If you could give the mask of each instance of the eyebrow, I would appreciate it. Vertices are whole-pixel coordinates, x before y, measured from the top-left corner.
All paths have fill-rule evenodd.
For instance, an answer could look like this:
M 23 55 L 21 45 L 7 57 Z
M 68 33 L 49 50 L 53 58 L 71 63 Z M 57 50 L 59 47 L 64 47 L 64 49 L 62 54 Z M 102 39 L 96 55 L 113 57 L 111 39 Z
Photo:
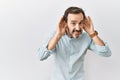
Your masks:
M 75 20 L 71 20 L 71 22 L 78 22 Z M 84 21 L 85 20 L 81 20 L 80 22 Z
M 75 20 L 71 20 L 71 22 L 78 22 Z

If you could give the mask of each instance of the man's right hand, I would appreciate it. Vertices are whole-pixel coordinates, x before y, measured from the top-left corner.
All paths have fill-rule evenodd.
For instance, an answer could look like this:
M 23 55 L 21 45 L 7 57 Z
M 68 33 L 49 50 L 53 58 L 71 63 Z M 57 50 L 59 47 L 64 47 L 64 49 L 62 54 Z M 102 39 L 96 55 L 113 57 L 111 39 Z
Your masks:
M 62 37 L 63 33 L 64 35 L 66 31 L 66 25 L 67 25 L 63 17 L 60 19 L 60 21 L 57 28 L 56 35 L 60 37 Z
M 48 50 L 50 50 L 54 49 L 58 41 L 59 41 L 63 34 L 65 34 L 66 30 L 66 23 L 64 19 L 62 18 L 64 17 L 62 17 L 59 23 L 55 34 L 50 40 L 48 43 Z

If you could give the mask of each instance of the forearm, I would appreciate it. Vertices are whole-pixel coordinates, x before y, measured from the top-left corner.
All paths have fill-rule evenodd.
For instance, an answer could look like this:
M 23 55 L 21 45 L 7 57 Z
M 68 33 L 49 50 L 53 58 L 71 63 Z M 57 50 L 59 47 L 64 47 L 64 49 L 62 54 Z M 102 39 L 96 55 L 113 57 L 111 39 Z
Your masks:
M 94 43 L 101 46 L 104 46 L 105 44 L 101 38 L 97 35 L 92 38 Z
M 101 40 L 99 36 L 94 36 L 92 39 L 91 43 L 89 47 L 89 49 L 96 53 L 96 54 L 106 57 L 112 56 L 110 55 L 112 54 L 110 49 L 106 41 L 104 44 L 103 40 Z
M 96 31 L 92 31 L 94 32 L 89 33 L 89 35 L 95 44 L 102 46 L 106 45 L 105 44 L 102 39 L 98 36 L 98 32 Z
M 50 40 L 48 43 L 48 48 L 47 46 L 48 50 L 50 50 L 54 49 L 59 40 L 60 40 L 61 36 L 57 34 L 55 34 Z

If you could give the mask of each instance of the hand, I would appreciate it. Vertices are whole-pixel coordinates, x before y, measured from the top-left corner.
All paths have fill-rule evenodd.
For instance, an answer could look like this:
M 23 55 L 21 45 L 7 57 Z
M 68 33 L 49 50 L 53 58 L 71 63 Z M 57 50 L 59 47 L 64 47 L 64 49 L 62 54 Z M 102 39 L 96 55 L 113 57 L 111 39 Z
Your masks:
M 58 25 L 56 34 L 60 36 L 63 36 L 61 35 L 65 34 L 66 28 L 66 23 L 63 17 L 62 17 Z
M 83 28 L 89 35 L 93 33 L 94 33 L 94 28 L 91 18 L 89 16 L 85 18 Z

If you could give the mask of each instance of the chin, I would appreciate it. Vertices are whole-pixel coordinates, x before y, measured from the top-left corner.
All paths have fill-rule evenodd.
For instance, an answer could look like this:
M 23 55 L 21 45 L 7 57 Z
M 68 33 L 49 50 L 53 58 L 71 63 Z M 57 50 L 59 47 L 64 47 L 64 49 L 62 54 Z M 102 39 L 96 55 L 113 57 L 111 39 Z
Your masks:
M 80 33 L 76 32 L 78 33 L 73 33 L 72 36 L 74 38 L 80 38 L 78 37 L 82 34 Z
M 73 35 L 73 38 L 79 38 L 80 35 Z

